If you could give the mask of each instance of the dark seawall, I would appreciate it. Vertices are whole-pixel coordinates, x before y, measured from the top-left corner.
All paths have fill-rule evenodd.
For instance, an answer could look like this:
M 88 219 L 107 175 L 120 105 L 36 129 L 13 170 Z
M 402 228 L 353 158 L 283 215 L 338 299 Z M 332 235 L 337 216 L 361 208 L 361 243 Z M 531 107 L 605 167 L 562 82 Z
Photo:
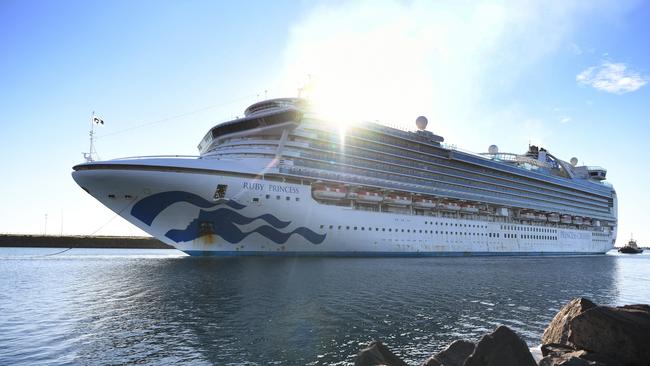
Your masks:
M 61 236 L 39 235 L 26 235 L 4 234 L 0 236 L 0 247 L 40 247 L 63 248 L 123 248 L 146 249 L 172 249 L 174 248 L 152 237 L 131 237 L 109 236 Z

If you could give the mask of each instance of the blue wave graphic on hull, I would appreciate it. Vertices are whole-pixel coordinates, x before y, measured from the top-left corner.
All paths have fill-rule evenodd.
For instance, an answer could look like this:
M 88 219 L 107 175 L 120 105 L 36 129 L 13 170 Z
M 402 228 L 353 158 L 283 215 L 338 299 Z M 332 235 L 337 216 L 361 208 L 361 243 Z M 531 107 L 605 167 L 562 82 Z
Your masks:
M 272 215 L 268 214 L 262 215 L 258 217 L 249 218 L 229 209 L 222 208 L 214 211 L 207 211 L 201 210 L 198 218 L 194 220 L 183 230 L 174 229 L 167 232 L 165 236 L 176 242 L 185 242 L 193 240 L 204 235 L 217 235 L 231 243 L 238 243 L 248 236 L 256 232 L 278 244 L 284 244 L 292 235 L 297 234 L 314 244 L 320 244 L 325 238 L 325 234 L 320 235 L 304 227 L 299 227 L 292 231 L 287 233 L 282 232 L 276 229 L 286 227 L 291 222 L 284 222 L 279 220 Z M 242 225 L 250 223 L 258 219 L 266 220 L 272 226 L 264 225 L 247 232 L 241 231 L 235 224 Z
M 200 210 L 199 216 L 195 219 L 183 230 L 171 229 L 164 235 L 175 242 L 184 242 L 191 241 L 206 235 L 217 235 L 231 243 L 238 243 L 248 236 L 256 232 L 278 244 L 283 244 L 294 234 L 299 235 L 314 244 L 321 244 L 324 240 L 327 234 L 318 234 L 305 227 L 299 227 L 292 231 L 287 233 L 278 230 L 290 225 L 292 221 L 283 221 L 270 214 L 265 214 L 251 218 L 226 208 L 220 208 L 213 211 Z M 231 200 L 220 200 L 213 202 L 207 200 L 193 193 L 181 191 L 169 191 L 151 195 L 137 202 L 131 210 L 131 215 L 150 226 L 158 215 L 166 208 L 176 203 L 186 202 L 205 209 L 211 208 L 220 205 L 224 205 L 236 210 L 240 210 L 246 206 Z M 263 225 L 247 232 L 243 232 L 235 225 L 247 225 L 256 220 L 262 220 L 270 225 Z
M 131 215 L 137 218 L 146 224 L 150 226 L 155 218 L 166 208 L 175 203 L 182 202 L 186 202 L 202 208 L 209 208 L 217 206 L 219 204 L 224 204 L 233 208 L 238 209 L 246 207 L 234 201 L 226 200 L 222 200 L 214 202 L 209 201 L 193 193 L 181 191 L 167 191 L 149 196 L 137 202 L 133 207 L 131 211 Z

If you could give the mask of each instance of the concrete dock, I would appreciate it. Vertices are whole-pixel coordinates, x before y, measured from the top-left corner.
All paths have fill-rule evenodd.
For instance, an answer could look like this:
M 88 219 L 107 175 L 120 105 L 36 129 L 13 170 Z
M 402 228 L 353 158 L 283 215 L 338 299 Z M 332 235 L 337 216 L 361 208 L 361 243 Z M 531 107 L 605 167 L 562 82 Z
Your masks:
M 0 247 L 39 247 L 62 248 L 117 248 L 152 249 L 172 249 L 174 248 L 152 237 L 134 237 L 112 236 L 64 236 L 42 235 L 0 234 Z

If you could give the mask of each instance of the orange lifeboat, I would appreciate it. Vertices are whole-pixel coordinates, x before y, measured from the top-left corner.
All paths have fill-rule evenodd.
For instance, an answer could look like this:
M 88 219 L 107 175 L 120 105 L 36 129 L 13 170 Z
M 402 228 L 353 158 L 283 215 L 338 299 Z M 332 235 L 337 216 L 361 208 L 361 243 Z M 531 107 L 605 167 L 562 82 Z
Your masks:
M 461 204 L 460 206 L 460 210 L 464 212 L 473 213 L 478 213 L 479 211 L 479 210 L 475 205 L 471 204 Z
M 459 206 L 456 202 L 444 201 L 437 205 L 438 208 L 442 210 L 453 211 L 459 211 L 460 209 L 460 204 Z
M 338 200 L 342 199 L 346 197 L 347 190 L 343 187 L 339 187 L 323 185 L 322 186 L 318 186 L 313 189 L 313 196 L 318 199 L 331 200 Z
M 382 195 L 378 192 L 374 191 L 369 191 L 359 190 L 361 191 L 357 191 L 356 201 L 360 202 L 376 204 L 379 203 L 384 199 Z
M 429 198 L 420 197 L 413 200 L 413 206 L 418 208 L 425 209 L 432 209 L 436 207 L 436 202 Z
M 384 195 L 383 202 L 388 205 L 399 206 L 403 206 L 410 205 L 412 202 L 411 197 L 404 195 L 393 194 L 389 194 L 385 196 Z
M 535 214 L 531 212 L 523 212 L 519 214 L 520 218 L 525 219 L 531 220 L 535 220 L 536 218 Z

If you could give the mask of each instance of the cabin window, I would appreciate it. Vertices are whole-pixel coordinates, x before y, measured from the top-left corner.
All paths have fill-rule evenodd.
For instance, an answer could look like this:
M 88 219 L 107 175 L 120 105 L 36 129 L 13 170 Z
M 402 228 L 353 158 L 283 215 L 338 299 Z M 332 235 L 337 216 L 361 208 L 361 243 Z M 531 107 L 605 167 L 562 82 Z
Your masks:
M 218 184 L 213 197 L 214 200 L 221 199 L 225 198 L 228 186 L 229 185 L 222 184 Z
M 257 197 L 255 197 L 251 200 L 254 202 L 259 202 L 259 198 Z

